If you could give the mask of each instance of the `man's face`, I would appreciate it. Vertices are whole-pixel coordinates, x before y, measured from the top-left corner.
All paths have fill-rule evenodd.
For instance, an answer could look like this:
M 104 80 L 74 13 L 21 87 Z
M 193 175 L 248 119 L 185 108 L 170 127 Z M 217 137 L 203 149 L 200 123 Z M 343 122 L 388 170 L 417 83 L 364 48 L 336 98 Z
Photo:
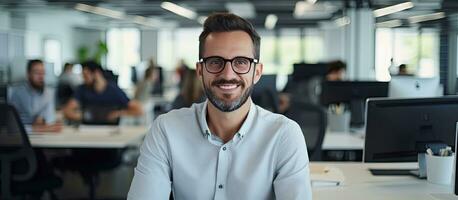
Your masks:
M 82 72 L 84 83 L 87 86 L 92 86 L 94 84 L 95 78 L 95 73 L 91 72 L 88 68 L 83 68 Z
M 33 64 L 31 69 L 28 74 L 28 79 L 31 86 L 36 89 L 42 91 L 44 87 L 45 69 L 43 64 L 41 63 L 37 63 Z
M 345 76 L 345 71 L 344 69 L 340 69 L 340 70 L 333 71 L 329 73 L 326 77 L 328 81 L 340 81 L 344 80 Z
M 250 97 L 254 83 L 258 81 L 262 72 L 262 64 L 252 64 L 248 73 L 242 74 L 238 74 L 234 71 L 230 62 L 226 62 L 223 70 L 217 74 L 209 73 L 205 68 L 204 63 L 197 63 L 196 69 L 203 83 L 205 93 L 213 105 L 221 111 L 226 112 L 230 112 L 236 110 L 242 106 L 247 100 Z M 205 40 L 203 56 L 205 58 L 212 56 L 219 56 L 226 59 L 232 59 L 235 57 L 241 57 L 254 58 L 254 50 L 253 43 L 249 35 L 242 31 L 232 31 L 230 32 L 218 32 L 210 33 Z

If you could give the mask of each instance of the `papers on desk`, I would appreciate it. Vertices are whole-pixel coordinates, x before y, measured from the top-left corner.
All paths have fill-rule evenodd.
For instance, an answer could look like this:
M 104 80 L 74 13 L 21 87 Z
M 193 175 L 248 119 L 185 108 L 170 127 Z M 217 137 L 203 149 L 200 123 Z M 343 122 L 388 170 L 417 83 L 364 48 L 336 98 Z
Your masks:
M 312 187 L 314 188 L 321 187 L 329 187 L 343 185 L 345 177 L 344 176 L 341 170 L 335 167 L 331 167 L 323 165 L 311 165 L 310 170 Z
M 81 135 L 86 135 L 103 136 L 107 136 L 116 134 L 120 133 L 120 130 L 119 126 L 115 126 L 97 125 L 80 125 L 77 130 L 77 133 Z

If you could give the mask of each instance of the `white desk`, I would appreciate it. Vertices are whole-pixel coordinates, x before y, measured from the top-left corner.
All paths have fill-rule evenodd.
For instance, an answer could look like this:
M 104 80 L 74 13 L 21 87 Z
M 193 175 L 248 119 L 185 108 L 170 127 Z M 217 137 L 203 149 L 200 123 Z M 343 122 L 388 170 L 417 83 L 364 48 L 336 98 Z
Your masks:
M 375 168 L 412 168 L 416 166 L 416 163 L 388 164 L 347 163 L 315 162 L 311 166 L 324 165 L 337 168 L 341 170 L 345 178 L 344 182 L 340 186 L 322 187 L 313 187 L 313 197 L 317 200 L 340 199 L 363 200 L 388 200 L 426 200 L 437 199 L 432 196 L 433 195 L 441 194 L 451 198 L 451 186 L 445 186 L 432 184 L 423 179 L 419 179 L 412 176 L 372 176 L 368 169 L 372 167 Z
M 85 130 L 77 130 L 66 126 L 61 133 L 45 133 L 29 134 L 30 141 L 33 147 L 48 148 L 123 148 L 132 145 L 136 145 L 140 143 L 147 132 L 146 126 L 132 127 L 121 126 L 116 130 L 112 128 L 82 128 Z
M 364 147 L 364 139 L 360 134 L 341 132 L 326 132 L 323 143 L 322 148 L 324 150 L 362 150 Z

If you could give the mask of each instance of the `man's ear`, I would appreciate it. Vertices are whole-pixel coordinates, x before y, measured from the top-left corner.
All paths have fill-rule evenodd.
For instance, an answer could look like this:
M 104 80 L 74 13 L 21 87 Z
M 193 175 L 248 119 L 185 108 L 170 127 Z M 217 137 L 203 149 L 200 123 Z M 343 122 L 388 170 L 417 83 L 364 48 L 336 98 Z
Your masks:
M 202 75 L 203 71 L 203 67 L 201 63 L 200 62 L 196 62 L 196 76 L 200 78 Z
M 263 65 L 262 63 L 258 63 L 257 65 L 256 63 L 254 78 L 254 84 L 256 84 L 259 80 L 261 77 L 263 70 Z

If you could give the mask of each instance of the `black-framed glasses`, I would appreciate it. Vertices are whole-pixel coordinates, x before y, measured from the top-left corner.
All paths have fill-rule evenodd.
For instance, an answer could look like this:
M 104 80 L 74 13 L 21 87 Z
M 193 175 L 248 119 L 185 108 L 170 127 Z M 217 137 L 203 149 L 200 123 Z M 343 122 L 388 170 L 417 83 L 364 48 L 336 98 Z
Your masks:
M 209 73 L 215 74 L 219 73 L 223 71 L 227 62 L 230 62 L 233 71 L 238 74 L 245 74 L 249 72 L 253 63 L 257 64 L 258 60 L 257 59 L 239 56 L 231 59 L 226 59 L 222 57 L 218 56 L 209 56 L 211 57 L 202 58 L 198 61 L 204 64 L 204 66 Z

